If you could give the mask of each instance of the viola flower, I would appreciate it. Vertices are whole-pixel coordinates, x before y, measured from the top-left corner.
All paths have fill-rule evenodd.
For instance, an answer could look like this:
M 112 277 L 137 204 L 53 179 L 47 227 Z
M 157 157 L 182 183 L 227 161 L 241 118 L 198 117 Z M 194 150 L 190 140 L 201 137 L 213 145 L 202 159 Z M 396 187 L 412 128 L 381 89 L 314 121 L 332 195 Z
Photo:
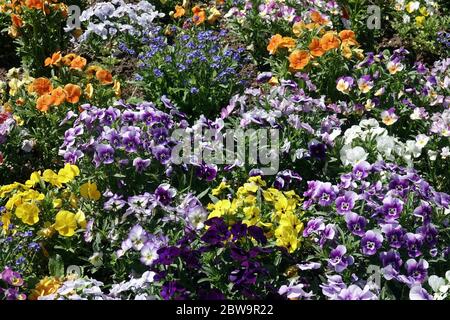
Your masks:
M 88 182 L 80 186 L 80 195 L 86 199 L 97 201 L 100 199 L 101 195 L 97 188 L 97 187 L 96 183 L 92 183 Z
M 71 84 L 67 84 L 64 88 L 64 90 L 66 94 L 66 101 L 70 103 L 74 104 L 78 103 L 82 92 L 81 93 L 81 88 L 77 85 Z
M 393 108 L 388 109 L 390 110 L 386 110 L 381 113 L 381 117 L 382 121 L 385 125 L 390 126 L 394 124 L 399 118 L 395 113 L 395 109 Z
M 42 112 L 47 112 L 52 105 L 54 104 L 55 100 L 55 96 L 53 96 L 49 94 L 44 94 L 37 99 L 36 104 L 36 109 Z
M 55 53 L 50 57 L 46 58 L 44 64 L 46 67 L 49 66 L 59 66 L 62 61 L 62 59 L 61 52 L 59 51 Z
M 292 69 L 296 71 L 301 70 L 309 64 L 310 58 L 309 52 L 304 50 L 295 50 L 290 54 L 289 59 L 290 65 L 288 66 Z
M 352 171 L 352 175 L 354 179 L 359 180 L 361 180 L 367 178 L 372 168 L 372 167 L 369 163 L 365 161 L 361 161 L 355 165 Z
M 354 79 L 351 77 L 339 77 L 336 83 L 336 89 L 341 92 L 345 94 L 348 94 L 352 88 L 354 84 Z
M 113 83 L 113 81 L 112 74 L 108 71 L 100 68 L 95 74 L 96 78 L 99 80 L 102 85 L 109 85 Z
M 169 184 L 165 183 L 160 185 L 159 185 L 154 194 L 156 199 L 162 206 L 166 206 L 170 204 L 175 197 L 177 193 L 176 189 L 171 187 Z
M 313 195 L 313 198 L 316 199 L 321 206 L 327 206 L 331 205 L 334 201 L 336 197 L 335 187 L 330 184 L 332 183 L 326 182 L 324 183 L 320 183 L 316 191 Z
M 76 56 L 70 63 L 70 69 L 82 71 L 86 65 L 87 61 L 84 57 L 78 56 Z
M 386 221 L 394 221 L 398 219 L 403 209 L 403 205 L 404 205 L 403 201 L 397 198 L 395 198 L 391 196 L 387 196 L 387 197 L 383 199 L 383 203 L 382 210 Z
M 51 95 L 52 99 L 52 103 L 54 106 L 58 106 L 65 102 L 66 100 L 66 94 L 65 90 L 61 87 L 57 87 L 57 88 L 52 90 Z
M 345 220 L 347 224 L 348 229 L 352 232 L 352 234 L 360 236 L 364 236 L 365 232 L 365 228 L 367 224 L 367 219 L 353 212 L 347 212 L 345 215 Z
M 22 222 L 28 225 L 33 225 L 39 222 L 39 216 L 40 210 L 38 206 L 36 204 L 32 203 L 23 203 L 17 207 L 15 211 L 15 215 L 20 219 L 22 220 Z
M 413 283 L 423 283 L 425 280 L 428 274 L 427 270 L 429 266 L 428 262 L 424 259 L 420 259 L 418 263 L 415 259 L 409 259 L 405 264 L 405 268 L 407 272 L 407 276 L 411 279 Z
M 331 250 L 329 259 L 328 260 L 329 266 L 333 267 L 336 272 L 341 272 L 345 270 L 348 266 L 353 264 L 354 260 L 352 256 L 346 256 L 347 250 L 345 246 L 343 245 L 338 245 L 335 249 Z
M 194 14 L 192 19 L 195 25 L 198 26 L 204 23 L 206 19 L 206 13 L 204 9 L 203 9 L 199 6 L 195 6 L 192 10 L 193 14 Z
M 351 212 L 355 205 L 356 200 L 358 199 L 358 195 L 355 192 L 351 191 L 346 191 L 344 195 L 337 198 L 335 202 L 336 204 L 336 209 L 339 215 L 344 215 L 347 213 Z
M 32 83 L 30 88 L 32 92 L 36 93 L 39 97 L 50 93 L 53 89 L 53 87 L 50 80 L 46 78 L 40 77 L 42 78 L 36 78 Z
M 322 47 L 318 38 L 313 38 L 311 42 L 308 46 L 309 49 L 312 56 L 317 57 L 321 57 L 325 52 L 325 51 Z
M 55 218 L 54 230 L 55 229 L 61 235 L 65 237 L 70 237 L 74 235 L 77 228 L 77 219 L 75 214 L 71 212 L 64 210 L 60 211 L 59 211 Z
M 374 85 L 370 75 L 365 75 L 358 80 L 358 86 L 359 90 L 363 93 L 367 93 L 372 89 Z
M 0 273 L 0 280 L 2 280 L 6 282 L 8 284 L 12 286 L 19 287 L 23 285 L 24 283 L 24 281 L 20 274 L 7 267 L 4 271 Z
M 370 230 L 365 233 L 361 240 L 361 243 L 362 253 L 369 256 L 374 255 L 378 249 L 382 246 L 383 238 L 383 236 L 377 231 Z
M 390 224 L 385 224 L 382 226 L 382 230 L 385 235 L 388 242 L 391 247 L 397 249 L 401 248 L 403 244 L 403 240 L 404 232 L 403 228 L 399 225 L 394 223 L 388 223 Z
M 327 51 L 339 48 L 340 44 L 340 40 L 339 39 L 336 35 L 335 32 L 330 32 L 332 31 L 325 33 L 320 40 L 320 45 L 324 51 Z
M 408 255 L 412 258 L 416 258 L 423 254 L 420 250 L 423 244 L 423 236 L 422 234 L 418 234 L 410 233 L 410 232 L 405 234 L 403 240 L 408 252 Z
M 339 32 L 339 38 L 340 38 L 342 42 L 342 46 L 355 46 L 359 45 L 357 41 L 356 40 L 356 36 L 353 30 L 343 30 Z
M 94 162 L 96 167 L 98 167 L 102 164 L 110 164 L 114 162 L 114 150 L 110 145 L 102 144 L 98 144 L 95 149 L 96 151 L 93 161 Z
M 404 69 L 404 65 L 400 62 L 397 60 L 392 60 L 394 61 L 389 61 L 387 65 L 387 68 L 390 74 L 393 75 L 403 70 Z
M 136 172 L 141 173 L 150 165 L 151 161 L 150 159 L 143 159 L 140 157 L 138 157 L 133 160 L 133 166 L 135 167 L 136 171 Z
M 185 15 L 186 11 L 183 6 L 177 5 L 175 7 L 175 11 L 173 15 L 174 18 L 177 19 L 183 17 Z

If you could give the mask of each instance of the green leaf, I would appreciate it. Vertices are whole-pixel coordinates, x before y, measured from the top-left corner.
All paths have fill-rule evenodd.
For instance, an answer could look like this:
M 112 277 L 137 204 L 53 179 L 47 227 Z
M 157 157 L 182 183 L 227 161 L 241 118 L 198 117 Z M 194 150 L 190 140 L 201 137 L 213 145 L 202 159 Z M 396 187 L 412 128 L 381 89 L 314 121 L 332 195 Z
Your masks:
M 63 277 L 64 275 L 64 263 L 61 256 L 57 254 L 53 257 L 50 257 L 48 265 L 49 271 L 51 276 L 58 277 Z

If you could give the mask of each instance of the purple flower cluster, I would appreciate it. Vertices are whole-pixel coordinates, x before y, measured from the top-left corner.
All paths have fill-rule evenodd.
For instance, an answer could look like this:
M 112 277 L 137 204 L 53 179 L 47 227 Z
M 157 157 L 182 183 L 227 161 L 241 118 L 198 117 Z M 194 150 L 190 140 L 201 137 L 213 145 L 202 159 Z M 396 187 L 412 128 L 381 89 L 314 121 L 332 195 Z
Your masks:
M 372 165 L 365 163 L 356 164 L 351 172 L 341 175 L 339 184 L 335 185 L 328 182 L 308 181 L 308 189 L 304 192 L 305 200 L 302 207 L 309 213 L 328 211 L 327 216 L 310 218 L 303 232 L 303 236 L 317 242 L 326 230 L 325 221 L 340 221 L 335 217 L 344 216 L 344 223 L 338 226 L 346 231 L 330 239 L 330 244 L 336 244 L 329 252 L 328 268 L 335 272 L 341 273 L 353 265 L 355 260 L 352 254 L 356 253 L 375 264 L 379 264 L 386 280 L 393 280 L 410 286 L 425 281 L 429 265 L 426 259 L 442 258 L 448 260 L 448 234 L 440 229 L 446 226 L 439 222 L 445 216 L 444 211 L 450 209 L 450 195 L 436 191 L 415 171 L 379 161 Z M 327 285 L 323 292 L 326 296 L 341 299 L 369 294 L 367 290 L 350 286 L 343 291 L 335 289 L 342 286 L 331 279 L 333 290 Z M 343 243 L 353 243 L 351 254 Z M 360 247 L 357 252 L 355 246 Z M 319 246 L 325 251 L 325 247 Z
M 19 292 L 20 288 L 24 286 L 24 281 L 22 277 L 19 273 L 8 267 L 6 267 L 0 274 L 0 300 L 26 300 L 26 295 Z

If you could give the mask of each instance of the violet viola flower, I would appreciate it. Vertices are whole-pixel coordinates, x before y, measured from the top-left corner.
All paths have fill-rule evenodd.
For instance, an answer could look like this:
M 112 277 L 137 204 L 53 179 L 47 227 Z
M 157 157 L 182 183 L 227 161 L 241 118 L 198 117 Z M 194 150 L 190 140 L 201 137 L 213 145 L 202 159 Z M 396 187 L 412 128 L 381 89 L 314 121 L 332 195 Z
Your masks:
M 177 193 L 176 189 L 171 187 L 169 184 L 165 183 L 160 185 L 159 185 L 154 194 L 156 199 L 162 206 L 166 206 L 170 204 L 175 197 Z
M 111 146 L 104 144 L 98 144 L 96 147 L 96 152 L 93 161 L 95 165 L 97 168 L 102 164 L 110 164 L 114 162 L 114 150 Z
M 403 263 L 399 253 L 395 250 L 391 250 L 387 252 L 382 252 L 380 253 L 380 257 L 381 263 L 383 267 L 383 274 L 386 279 L 386 280 L 390 280 L 396 277 L 399 273 L 400 268 Z
M 359 180 L 365 179 L 369 174 L 372 167 L 369 163 L 365 161 L 362 161 L 357 164 L 354 167 L 352 171 L 352 175 L 354 179 Z
M 336 272 L 341 272 L 347 268 L 348 266 L 353 264 L 354 260 L 352 256 L 347 256 L 345 255 L 347 251 L 346 247 L 343 245 L 338 245 L 335 249 L 331 250 L 330 256 L 328 261 L 330 266 L 332 266 Z
M 138 157 L 133 160 L 133 165 L 138 173 L 141 173 L 150 165 L 151 161 L 150 159 L 143 159 L 140 157 Z
M 407 233 L 406 233 L 403 240 L 408 252 L 408 254 L 411 258 L 415 258 L 423 254 L 420 250 L 423 243 L 423 237 L 421 234 Z
M 407 276 L 408 276 L 412 283 L 423 283 L 425 280 L 428 274 L 427 270 L 429 266 L 428 262 L 424 259 L 420 259 L 418 263 L 415 259 L 408 259 L 410 260 L 406 261 L 405 266 L 407 272 Z
M 8 284 L 13 286 L 18 287 L 22 286 L 24 282 L 23 279 L 19 273 L 12 270 L 13 269 L 7 268 L 1 273 L 0 274 L 0 278 Z
M 394 223 L 390 224 L 385 224 L 382 226 L 382 230 L 385 235 L 390 246 L 391 247 L 397 249 L 401 248 L 403 241 L 404 232 L 403 228 L 399 225 Z
M 367 219 L 353 212 L 349 212 L 345 214 L 345 220 L 347 224 L 348 229 L 353 233 L 351 234 L 357 235 L 362 237 L 365 233 L 365 228 L 367 223 Z
M 413 213 L 415 217 L 416 216 L 422 218 L 424 224 L 429 223 L 429 222 L 431 218 L 432 211 L 432 207 L 426 202 L 422 201 L 421 205 L 416 208 Z
M 340 291 L 336 298 L 336 300 L 378 300 L 378 297 L 372 292 L 370 290 L 369 286 L 365 286 L 363 290 L 359 286 L 355 285 L 351 285 L 347 288 L 345 288 Z
M 391 196 L 387 196 L 387 197 L 383 199 L 383 204 L 382 208 L 385 220 L 388 221 L 394 221 L 399 218 L 401 213 L 403 209 L 403 201 L 397 198 L 395 198 Z
M 430 223 L 418 228 L 416 231 L 423 239 L 426 244 L 430 247 L 435 247 L 438 241 L 438 231 L 435 225 L 434 225 Z
M 374 255 L 381 246 L 383 241 L 383 237 L 380 232 L 370 230 L 365 233 L 365 234 L 361 240 L 361 246 L 363 254 L 369 256 Z
M 358 199 L 358 195 L 355 192 L 351 191 L 346 191 L 344 195 L 337 198 L 335 202 L 336 204 L 336 208 L 337 212 L 341 215 L 345 215 L 347 213 L 351 212 L 355 205 L 356 200 Z
M 286 297 L 290 300 L 299 300 L 303 298 L 305 299 L 309 299 L 313 296 L 312 292 L 307 292 L 303 289 L 305 289 L 305 285 L 301 283 L 295 284 L 295 281 L 290 281 L 289 285 L 285 285 L 281 286 L 278 292 L 278 294 L 282 295 L 286 295 Z
M 317 234 L 324 230 L 325 229 L 325 225 L 322 218 L 314 218 L 316 219 L 309 220 L 306 227 L 303 232 L 303 237 L 308 237 L 313 234 Z
M 327 206 L 331 205 L 336 197 L 335 187 L 330 183 L 328 182 L 322 183 L 321 181 L 315 192 L 313 195 L 313 199 L 318 200 L 318 203 L 322 206 Z

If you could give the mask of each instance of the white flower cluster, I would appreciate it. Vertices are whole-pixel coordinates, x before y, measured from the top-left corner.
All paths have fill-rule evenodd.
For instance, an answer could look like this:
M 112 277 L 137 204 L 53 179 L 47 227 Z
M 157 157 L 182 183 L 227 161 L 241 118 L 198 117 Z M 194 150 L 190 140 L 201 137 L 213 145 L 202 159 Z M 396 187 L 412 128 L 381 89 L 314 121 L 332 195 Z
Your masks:
M 152 4 L 144 0 L 134 4 L 126 3 L 122 0 L 114 0 L 110 2 L 100 2 L 84 11 L 79 18 L 82 23 L 88 23 L 87 29 L 78 39 L 79 42 L 85 42 L 91 35 L 95 34 L 105 40 L 118 34 L 126 33 L 132 36 L 144 36 L 150 34 L 154 26 L 154 20 L 158 18 L 164 17 L 164 13 L 158 12 Z
M 125 299 L 146 300 L 154 300 L 155 298 L 145 292 L 153 281 L 155 274 L 154 272 L 147 271 L 137 278 L 132 278 L 128 281 L 113 285 L 108 294 L 107 294 L 102 291 L 103 283 L 94 279 L 86 278 L 71 277 L 61 285 L 55 293 L 48 295 L 39 297 L 38 300 L 118 300 Z
M 413 160 L 421 156 L 424 147 L 428 144 L 430 137 L 424 134 L 417 135 L 415 140 L 409 140 L 405 143 L 395 137 L 391 136 L 385 128 L 380 127 L 379 122 L 373 119 L 362 120 L 359 125 L 355 125 L 345 131 L 343 138 L 343 146 L 340 151 L 340 158 L 344 166 L 353 166 L 362 161 L 366 161 L 369 156 L 370 152 L 376 151 L 375 155 L 378 161 L 394 161 L 397 159 L 401 159 L 406 162 L 409 166 L 413 166 Z

